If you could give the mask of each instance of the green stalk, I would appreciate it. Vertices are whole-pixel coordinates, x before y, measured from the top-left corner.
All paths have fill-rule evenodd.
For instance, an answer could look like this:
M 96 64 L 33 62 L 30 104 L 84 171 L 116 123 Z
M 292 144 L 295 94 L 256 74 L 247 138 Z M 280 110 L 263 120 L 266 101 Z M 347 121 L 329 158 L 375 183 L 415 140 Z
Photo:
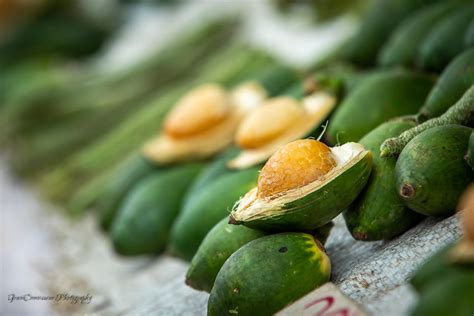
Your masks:
M 398 137 L 388 139 L 383 142 L 380 148 L 381 154 L 380 152 L 380 157 L 398 156 L 406 145 L 416 136 L 426 130 L 438 126 L 453 124 L 471 126 L 474 120 L 474 86 L 471 86 L 457 102 L 447 110 L 444 114 L 439 117 L 431 119 L 404 132 Z

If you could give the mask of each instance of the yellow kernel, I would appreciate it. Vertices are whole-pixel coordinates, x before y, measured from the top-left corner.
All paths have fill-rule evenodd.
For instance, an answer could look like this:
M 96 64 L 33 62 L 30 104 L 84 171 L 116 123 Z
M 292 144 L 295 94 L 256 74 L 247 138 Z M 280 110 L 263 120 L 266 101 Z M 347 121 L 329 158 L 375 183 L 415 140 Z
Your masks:
M 236 141 L 239 146 L 247 149 L 258 148 L 276 139 L 303 118 L 305 114 L 304 110 L 294 99 L 287 97 L 279 97 L 271 99 L 258 107 L 248 115 L 240 125 L 236 135 Z
M 164 131 L 168 136 L 176 138 L 184 138 L 196 135 L 213 127 L 225 119 L 231 110 L 231 103 L 228 94 L 224 89 L 217 85 L 205 85 L 197 88 L 186 94 L 173 108 L 167 116 L 164 123 Z
M 321 178 L 337 165 L 333 157 L 330 148 L 320 141 L 309 139 L 304 139 L 289 143 L 274 153 L 261 170 L 258 180 L 258 197 L 269 197 L 293 189 L 303 186 Z

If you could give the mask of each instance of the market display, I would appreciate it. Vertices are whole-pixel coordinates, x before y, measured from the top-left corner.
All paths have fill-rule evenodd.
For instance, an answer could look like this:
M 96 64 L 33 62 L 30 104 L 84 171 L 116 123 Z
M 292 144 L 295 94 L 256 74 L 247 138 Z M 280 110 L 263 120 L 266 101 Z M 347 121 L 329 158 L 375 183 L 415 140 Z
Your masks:
M 209 293 L 207 315 L 273 315 L 331 280 L 331 259 L 324 247 L 336 217 L 341 215 L 352 238 L 363 242 L 395 240 L 428 217 L 443 218 L 460 215 L 463 231 L 461 239 L 432 256 L 409 281 L 419 295 L 410 315 L 474 316 L 474 7 L 470 1 L 370 0 L 356 9 L 346 2 L 326 17 L 354 11 L 361 15 L 358 28 L 344 44 L 302 70 L 289 65 L 238 35 L 243 19 L 239 14 L 201 22 L 171 37 L 161 49 L 118 72 L 106 72 L 83 59 L 97 51 L 118 26 L 120 18 L 94 20 L 52 0 L 5 42 L 0 42 L 0 65 L 5 65 L 0 82 L 0 144 L 14 173 L 30 182 L 44 198 L 57 205 L 76 221 L 90 212 L 96 217 L 97 227 L 110 241 L 110 246 L 121 257 L 169 255 L 189 263 L 184 282 L 193 289 Z M 37 40 L 52 29 L 60 29 L 43 44 Z M 296 3 L 281 0 L 277 7 L 286 11 Z M 322 2 L 310 9 L 324 12 Z

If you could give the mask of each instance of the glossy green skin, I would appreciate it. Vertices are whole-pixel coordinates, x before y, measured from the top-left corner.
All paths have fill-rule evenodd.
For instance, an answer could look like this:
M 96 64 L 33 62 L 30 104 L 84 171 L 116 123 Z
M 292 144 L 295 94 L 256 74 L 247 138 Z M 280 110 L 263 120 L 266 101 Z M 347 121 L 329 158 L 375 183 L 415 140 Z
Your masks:
M 470 4 L 463 7 L 446 16 L 434 26 L 432 30 L 422 43 L 418 52 L 417 61 L 417 65 L 426 70 L 441 71 L 457 55 L 464 50 L 464 36 L 468 29 L 471 22 L 474 17 L 474 5 Z
M 233 206 L 238 199 L 250 189 L 256 185 L 259 168 L 251 168 L 245 170 L 229 174 L 221 177 L 207 186 L 193 199 L 193 203 L 187 203 L 180 214 L 173 226 L 171 234 L 169 247 L 171 253 L 185 260 L 190 261 L 208 232 L 221 220 L 228 215 Z
M 415 275 L 411 280 L 412 284 L 420 294 L 420 298 L 417 305 L 412 312 L 412 315 L 422 316 L 427 315 L 471 315 L 474 310 L 474 279 L 474 264 L 457 264 L 449 261 L 448 256 L 448 252 L 453 249 L 453 245 L 449 245 L 430 258 L 419 268 Z
M 474 82 L 474 48 L 464 52 L 452 60 L 440 76 L 432 90 L 430 92 L 424 105 L 420 110 L 419 120 L 422 121 L 434 117 L 438 117 L 444 113 L 461 98 L 465 91 L 467 91 Z
M 328 132 L 328 136 L 333 144 L 338 142 L 343 143 L 358 140 L 379 125 L 395 117 L 412 114 L 416 114 L 422 105 L 434 82 L 433 78 L 425 75 L 407 71 L 395 70 L 389 70 L 371 76 L 365 80 L 359 85 L 346 97 L 333 114 L 332 119 L 329 123 Z
M 237 310 L 238 315 L 272 315 L 287 305 L 328 281 L 330 276 L 330 267 L 322 262 L 322 258 L 327 258 L 323 250 L 318 249 L 311 235 L 300 233 L 282 233 L 274 235 L 266 236 L 250 242 L 242 247 L 227 260 L 219 272 L 214 286 L 211 292 L 208 303 L 208 315 L 235 315 Z M 317 257 L 312 260 L 313 251 L 317 249 Z
M 467 161 L 468 163 L 474 171 L 474 132 L 472 132 L 470 137 L 469 139 L 469 143 L 467 155 Z
M 232 225 L 228 223 L 229 219 L 226 217 L 213 227 L 213 229 L 208 233 L 198 249 L 192 260 L 186 276 L 186 283 L 195 289 L 210 292 L 215 281 L 217 274 L 225 262 L 230 256 L 244 245 L 251 241 L 268 234 L 259 230 L 251 229 L 241 225 Z M 323 244 L 324 244 L 334 224 L 331 222 L 311 233 Z
M 378 57 L 378 64 L 382 66 L 394 66 L 398 65 L 412 67 L 415 63 L 416 57 L 419 46 L 422 41 L 429 33 L 434 25 L 443 18 L 445 14 L 451 12 L 455 7 L 453 3 L 440 3 L 419 10 L 411 15 L 398 26 L 383 47 Z
M 298 199 L 287 203 L 282 206 L 283 212 L 255 219 L 235 222 L 241 224 L 251 228 L 272 231 L 311 231 L 328 223 L 352 203 L 365 186 L 369 178 L 372 167 L 372 158 L 369 152 L 351 167 L 326 182 L 324 186 Z
M 182 202 L 189 185 L 202 169 L 202 165 L 198 164 L 189 164 L 164 171 L 156 175 L 152 175 L 141 181 L 127 197 L 117 216 L 111 228 L 111 236 L 115 250 L 120 254 L 127 255 L 156 254 L 164 250 L 167 243 L 171 227 L 180 210 Z
M 421 133 L 411 140 L 401 153 L 396 164 L 396 187 L 405 205 L 416 212 L 430 216 L 448 216 L 454 213 L 459 198 L 466 187 L 473 179 L 473 172 L 464 159 L 468 142 L 472 129 L 467 127 L 452 125 L 433 127 Z M 413 188 L 411 195 L 406 193 L 407 189 L 401 190 L 409 187 Z
M 97 209 L 100 223 L 100 226 L 105 230 L 109 230 L 109 229 L 125 198 L 132 188 L 141 180 L 150 175 L 159 173 L 162 169 L 152 164 L 140 155 L 135 155 L 129 158 L 121 165 L 119 166 L 117 174 L 113 176 L 98 203 Z
M 216 277 L 224 262 L 236 251 L 241 247 L 249 242 L 265 235 L 265 232 L 248 228 L 244 226 L 228 224 L 228 218 L 225 217 L 209 231 L 205 238 L 198 249 L 192 260 L 186 276 L 186 284 L 195 289 L 210 292 L 214 283 Z
M 390 1 L 372 1 L 373 5 L 368 11 L 366 15 L 362 20 L 362 23 L 355 35 L 347 44 L 342 51 L 343 58 L 355 63 L 366 66 L 371 65 L 375 62 L 377 55 L 379 51 L 395 28 L 413 11 L 427 4 L 431 4 L 436 1 L 422 0 L 392 0 Z
M 239 149 L 235 147 L 232 147 L 227 150 L 218 156 L 205 167 L 205 168 L 193 182 L 186 195 L 186 196 L 183 208 L 187 208 L 186 204 L 193 204 L 193 197 L 199 196 L 199 192 L 203 190 L 206 186 L 210 184 L 216 180 L 220 177 L 235 172 L 235 171 L 227 167 L 227 162 L 238 154 Z
M 373 168 L 368 183 L 358 197 L 347 209 L 343 214 L 348 228 L 354 238 L 358 240 L 371 241 L 375 240 L 390 239 L 406 231 L 420 221 L 424 217 L 419 214 L 408 209 L 401 201 L 395 188 L 395 170 L 396 158 L 392 157 L 388 158 L 381 158 L 379 149 L 381 144 L 385 139 L 398 136 L 402 132 L 414 126 L 415 122 L 401 121 L 398 120 L 385 123 L 378 127 L 362 138 L 359 142 L 364 145 L 366 149 L 372 151 L 373 163 Z

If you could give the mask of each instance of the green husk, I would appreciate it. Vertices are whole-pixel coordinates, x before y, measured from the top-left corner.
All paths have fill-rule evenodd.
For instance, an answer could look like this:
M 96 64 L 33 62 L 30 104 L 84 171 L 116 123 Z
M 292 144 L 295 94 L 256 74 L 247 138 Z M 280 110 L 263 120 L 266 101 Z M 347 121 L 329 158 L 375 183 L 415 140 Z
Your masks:
M 220 177 L 216 180 L 207 185 L 193 196 L 192 200 L 188 200 L 172 228 L 169 247 L 172 254 L 189 261 L 191 260 L 205 236 L 221 219 L 227 216 L 235 201 L 252 187 L 256 184 L 259 169 L 255 167 L 227 174 Z
M 448 125 L 452 124 L 457 125 L 463 125 L 472 126 L 474 115 L 474 86 L 471 86 L 457 102 L 452 106 L 444 114 L 439 117 L 431 119 L 404 132 L 398 137 L 386 139 L 380 148 L 380 157 L 398 156 L 405 146 L 416 136 L 422 132 L 431 128 L 438 126 Z
M 194 199 L 198 197 L 200 192 L 204 190 L 207 186 L 212 184 L 215 181 L 222 177 L 235 172 L 235 170 L 229 169 L 227 166 L 228 161 L 237 155 L 240 150 L 236 147 L 232 146 L 232 147 L 228 149 L 213 159 L 193 182 L 187 193 L 185 200 L 183 208 L 188 208 L 187 204 L 193 205 Z
M 197 290 L 201 290 L 210 292 L 213 286 L 216 277 L 222 266 L 229 257 L 244 245 L 251 241 L 266 235 L 270 233 L 252 229 L 239 225 L 234 225 L 228 224 L 228 218 L 226 217 L 213 227 L 206 236 L 192 260 L 191 264 L 186 275 L 186 284 Z M 332 222 L 311 233 L 321 244 L 325 243 L 333 226 Z
M 282 233 L 259 238 L 248 243 L 233 254 L 225 263 L 218 274 L 208 302 L 208 315 L 252 315 L 273 315 L 287 305 L 291 303 L 330 280 L 331 264 L 323 248 L 317 240 L 311 235 L 302 233 Z
M 397 160 L 395 170 L 396 190 L 404 204 L 415 212 L 429 216 L 450 216 L 455 212 L 456 206 L 461 195 L 469 184 L 474 178 L 471 168 L 466 164 L 464 158 L 472 128 L 458 125 L 447 125 L 431 128 L 421 133 L 411 140 L 403 150 Z
M 111 235 L 115 250 L 120 254 L 127 255 L 155 254 L 164 251 L 167 243 L 171 226 L 180 211 L 182 201 L 191 182 L 202 169 L 202 165 L 198 164 L 190 164 L 170 169 L 164 172 L 149 176 L 141 181 L 126 199 L 117 216 L 114 220 L 111 229 Z
M 139 155 L 134 155 L 123 164 L 118 166 L 117 176 L 113 177 L 113 182 L 106 187 L 98 202 L 97 209 L 99 216 L 99 221 L 101 226 L 104 230 L 108 230 L 123 202 L 126 198 L 129 191 L 143 179 L 152 175 L 160 172 L 160 168 L 154 165 Z
M 338 166 L 334 168 L 323 178 L 273 197 L 258 197 L 258 187 L 255 187 L 239 200 L 231 212 L 230 223 L 244 225 L 250 228 L 272 231 L 310 231 L 328 223 L 352 203 L 364 187 L 369 178 L 372 166 L 372 160 L 371 153 L 365 149 L 362 145 L 354 143 L 347 143 L 339 147 L 332 148 L 333 155 L 340 155 L 342 160 Z
M 186 284 L 195 289 L 210 292 L 214 283 L 216 277 L 220 269 L 226 260 L 236 251 L 241 247 L 251 241 L 266 235 L 265 232 L 248 228 L 243 226 L 239 226 L 228 224 L 228 219 L 226 216 L 210 230 L 202 242 L 192 260 L 190 267 L 187 272 L 186 277 Z
M 335 111 L 329 123 L 328 134 L 332 144 L 349 142 L 353 142 L 358 140 L 370 131 L 389 119 L 400 116 L 414 114 L 418 112 L 434 83 L 434 78 L 428 75 L 406 70 L 394 69 L 389 69 L 370 75 L 354 88 L 338 107 Z
M 470 49 L 465 51 L 450 62 L 448 66 L 444 69 L 436 83 L 430 92 L 423 106 L 420 110 L 417 118 L 419 122 L 423 122 L 431 118 L 440 116 L 444 113 L 457 101 L 461 98 L 465 91 L 471 87 L 474 83 L 474 49 Z

